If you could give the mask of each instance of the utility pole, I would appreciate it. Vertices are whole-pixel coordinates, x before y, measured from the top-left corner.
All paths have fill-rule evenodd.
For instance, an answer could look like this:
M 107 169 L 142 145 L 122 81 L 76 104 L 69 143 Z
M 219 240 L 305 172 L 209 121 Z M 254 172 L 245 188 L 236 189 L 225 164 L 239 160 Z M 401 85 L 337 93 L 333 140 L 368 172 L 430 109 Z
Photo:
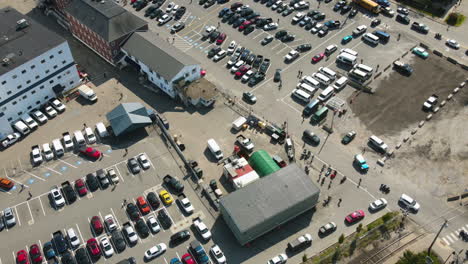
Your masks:
M 447 227 L 448 220 L 444 220 L 444 222 L 441 227 L 434 239 L 430 245 L 428 249 L 428 251 L 427 255 L 430 256 L 432 246 L 433 246 L 437 238 L 438 238 L 444 227 Z

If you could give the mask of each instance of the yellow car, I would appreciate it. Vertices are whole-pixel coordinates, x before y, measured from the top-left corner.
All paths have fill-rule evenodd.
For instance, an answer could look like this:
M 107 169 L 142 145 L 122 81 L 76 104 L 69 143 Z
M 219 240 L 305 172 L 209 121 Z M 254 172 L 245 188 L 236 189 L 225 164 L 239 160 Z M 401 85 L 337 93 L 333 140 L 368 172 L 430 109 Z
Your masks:
M 165 205 L 171 205 L 173 202 L 173 200 L 171 196 L 166 190 L 163 190 L 159 192 L 159 196 L 162 201 Z

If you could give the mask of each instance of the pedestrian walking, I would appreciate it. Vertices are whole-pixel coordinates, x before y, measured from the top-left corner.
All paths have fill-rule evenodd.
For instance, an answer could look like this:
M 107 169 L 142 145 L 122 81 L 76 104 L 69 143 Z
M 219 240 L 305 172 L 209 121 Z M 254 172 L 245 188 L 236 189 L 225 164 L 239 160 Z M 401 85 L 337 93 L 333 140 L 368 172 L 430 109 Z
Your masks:
M 339 197 L 338 204 L 338 206 L 339 208 L 342 201 L 341 197 L 340 199 Z
M 277 21 L 278 25 L 280 23 L 280 19 L 278 17 Z
M 102 154 L 101 152 L 99 160 L 102 160 L 104 156 L 103 152 Z
M 298 73 L 297 78 L 301 77 L 300 76 L 300 70 L 298 70 Z
M 190 4 L 192 4 L 192 0 L 190 0 L 189 3 Z
M 20 187 L 21 187 L 20 191 L 21 193 L 24 189 L 24 184 L 21 184 Z
M 84 128 L 88 127 L 87 126 L 86 123 L 83 123 Z
M 220 23 L 219 20 L 217 24 L 218 28 L 220 27 Z
M 175 37 L 173 37 L 172 42 L 174 45 L 175 41 Z
M 359 188 L 361 184 L 362 180 L 360 177 L 358 184 L 357 188 L 358 187 Z
M 32 197 L 32 193 L 29 191 L 28 190 L 28 194 L 30 198 Z
M 124 157 L 128 155 L 128 150 L 129 149 L 125 148 L 125 152 L 123 156 L 124 156 Z

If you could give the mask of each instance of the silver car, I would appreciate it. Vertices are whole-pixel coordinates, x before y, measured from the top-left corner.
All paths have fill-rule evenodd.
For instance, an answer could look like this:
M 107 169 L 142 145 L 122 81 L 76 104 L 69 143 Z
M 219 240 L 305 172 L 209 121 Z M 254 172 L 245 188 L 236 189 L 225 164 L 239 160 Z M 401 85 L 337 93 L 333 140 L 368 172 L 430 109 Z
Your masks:
M 16 223 L 16 219 L 12 209 L 11 208 L 8 208 L 4 209 L 3 213 L 6 226 L 9 227 L 14 226 Z

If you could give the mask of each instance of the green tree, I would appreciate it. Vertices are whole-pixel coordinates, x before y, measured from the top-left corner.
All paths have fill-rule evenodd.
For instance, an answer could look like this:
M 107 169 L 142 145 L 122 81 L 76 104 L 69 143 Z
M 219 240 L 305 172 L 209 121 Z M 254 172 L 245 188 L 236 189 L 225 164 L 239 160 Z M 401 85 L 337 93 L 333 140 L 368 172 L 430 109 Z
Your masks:
M 341 234 L 341 235 L 338 240 L 338 243 L 341 244 L 343 243 L 345 238 L 344 234 Z
M 339 247 L 337 247 L 333 255 L 332 260 L 333 263 L 338 263 L 336 262 L 340 259 L 341 253 L 341 251 Z
M 357 227 L 356 230 L 357 233 L 359 233 L 363 230 L 362 229 L 363 226 L 361 222 Z
M 308 258 L 306 254 L 304 254 L 302 258 L 302 261 L 305 262 L 309 259 Z
M 390 212 L 386 213 L 386 214 L 382 216 L 382 219 L 385 223 L 392 219 L 392 214 L 393 213 Z

